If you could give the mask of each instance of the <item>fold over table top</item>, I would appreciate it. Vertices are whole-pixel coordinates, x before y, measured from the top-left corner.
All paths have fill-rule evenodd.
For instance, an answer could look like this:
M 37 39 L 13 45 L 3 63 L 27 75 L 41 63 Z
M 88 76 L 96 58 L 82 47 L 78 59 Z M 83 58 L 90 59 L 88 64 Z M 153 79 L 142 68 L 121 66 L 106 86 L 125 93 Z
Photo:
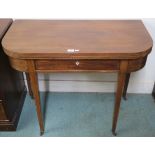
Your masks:
M 3 39 L 2 45 L 7 55 L 14 58 L 25 59 L 41 59 L 62 58 L 66 58 L 99 59 L 134 59 L 142 57 L 148 54 L 151 50 L 153 43 L 151 38 L 141 20 L 136 20 L 15 20 L 7 33 Z

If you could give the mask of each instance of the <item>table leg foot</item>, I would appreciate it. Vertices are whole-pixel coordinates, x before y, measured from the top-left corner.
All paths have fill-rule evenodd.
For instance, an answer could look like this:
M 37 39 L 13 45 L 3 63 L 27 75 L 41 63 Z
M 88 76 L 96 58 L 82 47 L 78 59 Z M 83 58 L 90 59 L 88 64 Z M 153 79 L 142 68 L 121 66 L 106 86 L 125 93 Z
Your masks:
M 117 136 L 117 133 L 116 132 L 112 130 L 112 132 L 113 136 Z
M 40 135 L 41 137 L 44 133 L 44 130 L 42 131 L 40 131 Z

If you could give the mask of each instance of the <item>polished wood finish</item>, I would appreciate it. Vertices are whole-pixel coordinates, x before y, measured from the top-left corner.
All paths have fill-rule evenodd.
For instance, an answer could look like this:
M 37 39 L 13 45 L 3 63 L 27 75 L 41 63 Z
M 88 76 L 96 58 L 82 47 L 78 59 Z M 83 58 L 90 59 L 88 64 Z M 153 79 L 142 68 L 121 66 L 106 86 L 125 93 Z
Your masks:
M 118 74 L 118 78 L 117 89 L 116 93 L 115 104 L 113 118 L 112 132 L 115 136 L 116 135 L 115 130 L 116 130 L 116 126 L 118 118 L 120 106 L 122 94 L 125 82 L 126 74 L 128 66 L 128 61 L 124 61 L 126 60 L 122 61 L 121 60 L 120 66 L 120 70 Z
M 43 119 L 41 109 L 40 99 L 38 85 L 37 75 L 35 69 L 35 65 L 33 60 L 29 60 L 28 63 L 28 70 L 29 74 L 30 82 L 33 92 L 33 96 L 35 101 L 37 114 L 40 127 L 40 134 L 41 136 L 44 132 L 44 130 Z
M 47 59 L 41 59 L 43 60 L 38 59 L 34 59 L 35 61 L 36 70 L 39 72 L 52 72 L 50 71 L 57 72 L 61 71 L 72 72 L 73 70 L 73 65 L 75 69 L 76 61 L 84 60 L 82 59 Z M 147 56 L 137 59 L 128 59 L 129 63 L 127 72 L 133 72 L 138 70 L 144 67 L 147 59 Z M 23 60 L 24 59 L 20 59 L 9 57 L 11 66 L 15 69 L 19 71 L 28 72 L 27 63 L 27 59 Z M 113 70 L 117 70 L 118 64 L 119 62 L 120 64 L 120 60 L 115 59 L 112 61 L 115 61 L 111 64 L 109 63 L 108 62 L 112 62 L 111 60 L 108 60 L 106 65 L 109 69 L 111 68 L 112 70 L 112 66 L 116 65 L 113 69 Z M 98 67 L 101 62 L 102 60 L 102 64 L 106 62 L 105 59 L 99 60 L 101 59 L 84 59 L 87 60 L 93 60 L 94 63 L 95 61 Z M 83 70 L 86 71 L 96 71 L 90 68 L 89 70 L 87 69 Z M 68 68 L 72 68 L 70 70 L 63 67 L 67 66 L 66 65 L 71 67 Z M 56 66 L 55 62 L 58 62 L 59 64 L 59 66 Z M 77 71 L 84 71 L 78 68 L 77 69 L 76 67 Z M 104 71 L 105 70 L 101 70 L 97 69 L 97 71 Z M 104 64 L 103 66 L 99 68 L 103 68 L 102 69 L 104 68 Z M 65 64 L 60 63 L 61 62 L 65 62 Z M 67 60 L 71 62 L 69 62 L 65 61 Z M 44 71 L 45 67 L 47 67 L 46 70 L 45 69 Z M 107 65 L 109 64 L 109 66 Z M 44 66 L 41 66 L 42 65 Z M 57 69 L 59 70 L 56 70 Z M 106 70 L 107 72 L 107 69 Z
M 129 82 L 130 77 L 130 73 L 127 73 L 125 79 L 125 83 L 123 91 L 123 96 L 124 100 L 127 100 L 127 90 Z
M 39 59 L 47 58 L 45 59 L 54 58 L 62 58 L 89 59 L 134 59 L 146 56 L 151 50 L 152 46 L 152 41 L 148 33 L 143 24 L 140 20 L 90 20 L 54 20 L 15 20 L 2 42 L 4 50 L 10 57 L 22 59 Z M 71 54 L 66 51 L 69 49 L 76 49 L 80 51 Z
M 9 63 L 9 59 L 8 58 L 4 52 L 1 45 L 0 46 L 0 131 L 15 131 L 18 124 L 18 122 L 23 105 L 26 93 L 25 85 L 24 83 L 23 74 L 19 72 L 12 69 Z M 12 22 L 12 20 L 10 19 L 0 19 L 0 40 L 1 42 L 2 38 L 10 26 Z
M 138 70 L 144 67 L 147 59 L 147 56 L 137 59 L 131 60 L 129 60 L 129 63 L 127 72 L 133 72 Z
M 127 81 L 127 75 L 134 71 L 141 69 L 146 63 L 147 56 L 151 51 L 153 43 L 151 38 L 141 21 L 137 20 L 66 20 L 21 20 L 16 20 L 11 27 L 2 42 L 4 50 L 9 57 L 12 68 L 29 73 L 30 81 L 36 105 L 37 112 L 41 133 L 43 133 L 44 129 L 39 94 L 37 79 L 37 72 L 73 72 L 82 71 L 113 72 L 118 72 L 118 82 L 114 110 L 112 130 L 113 134 L 115 133 L 119 112 L 121 98 L 123 91 L 126 92 L 127 82 L 125 87 L 125 81 Z
M 107 70 L 113 70 L 111 71 L 117 70 L 115 71 L 119 70 L 119 61 L 117 60 L 114 61 L 110 60 L 77 60 L 79 59 L 72 60 L 68 59 L 70 60 L 36 60 L 35 62 L 36 66 L 36 70 L 39 71 L 45 70 L 46 71 L 74 71 L 78 70 L 85 71 L 90 71 Z
M 26 72 L 28 71 L 28 69 L 27 65 L 28 67 L 27 62 L 26 60 L 18 59 L 10 57 L 9 60 L 10 58 L 10 63 L 13 68 L 19 71 Z

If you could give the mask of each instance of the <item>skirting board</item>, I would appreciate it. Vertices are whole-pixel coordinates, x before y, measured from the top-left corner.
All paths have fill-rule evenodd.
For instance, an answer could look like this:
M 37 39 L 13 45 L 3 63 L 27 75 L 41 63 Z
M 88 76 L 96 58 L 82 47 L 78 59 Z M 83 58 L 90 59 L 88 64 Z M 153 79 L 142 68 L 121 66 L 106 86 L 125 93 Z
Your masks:
M 51 80 L 49 81 L 39 80 L 39 90 L 42 91 L 59 92 L 115 92 L 116 88 L 116 82 L 104 82 L 80 81 L 60 81 L 62 80 L 56 81 Z M 129 82 L 128 93 L 140 93 L 151 94 L 152 92 L 153 87 L 154 83 L 153 81 L 151 82 L 141 82 L 135 83 L 131 81 Z

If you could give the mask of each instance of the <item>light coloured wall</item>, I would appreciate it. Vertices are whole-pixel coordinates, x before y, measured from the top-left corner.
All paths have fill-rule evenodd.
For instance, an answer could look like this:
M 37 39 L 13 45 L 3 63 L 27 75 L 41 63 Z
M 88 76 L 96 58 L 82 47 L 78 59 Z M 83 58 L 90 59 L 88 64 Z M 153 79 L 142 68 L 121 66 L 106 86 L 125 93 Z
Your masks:
M 46 90 L 50 91 L 69 92 L 114 92 L 116 87 L 116 84 L 117 74 L 113 73 L 52 73 L 50 74 L 39 74 L 39 87 L 41 91 L 45 91 Z M 149 54 L 146 65 L 144 68 L 139 71 L 132 73 L 131 76 L 129 84 L 128 91 L 130 93 L 151 93 L 152 91 L 155 80 L 155 47 L 153 47 L 151 54 Z M 143 21 L 145 25 L 153 39 L 155 44 L 155 19 L 143 19 Z

